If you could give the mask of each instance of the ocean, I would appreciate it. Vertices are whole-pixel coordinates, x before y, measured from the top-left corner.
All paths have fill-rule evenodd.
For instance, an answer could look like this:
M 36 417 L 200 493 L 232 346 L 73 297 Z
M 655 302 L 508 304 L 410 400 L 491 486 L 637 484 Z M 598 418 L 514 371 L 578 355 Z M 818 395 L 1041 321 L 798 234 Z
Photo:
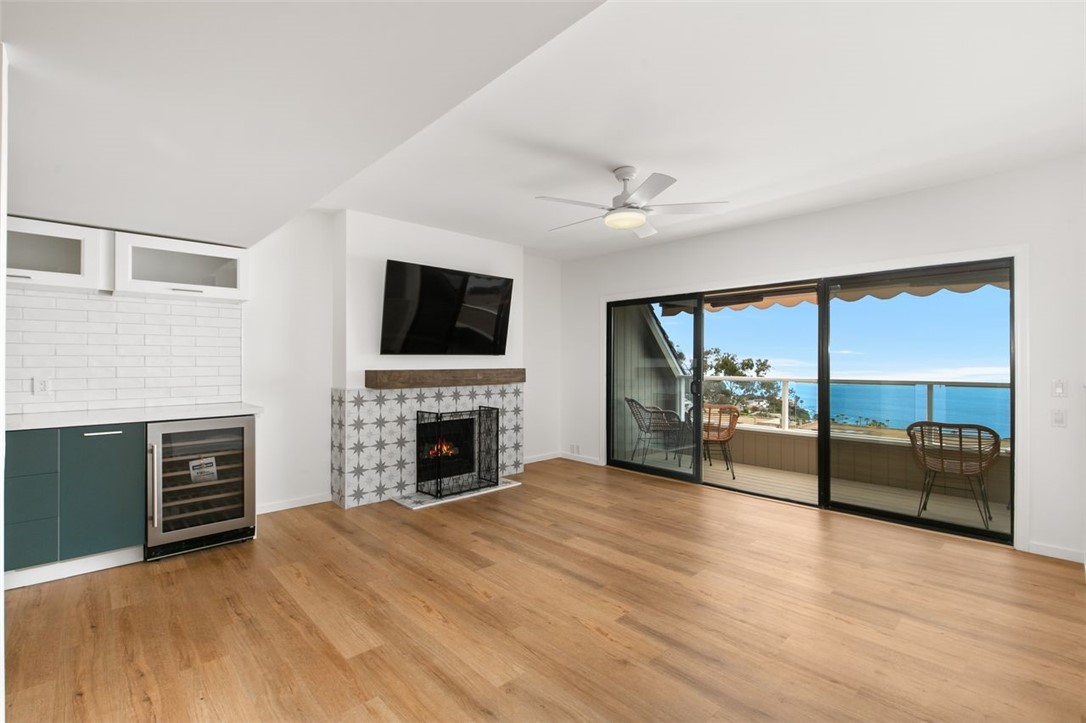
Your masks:
M 866 425 L 870 423 L 903 429 L 912 422 L 927 419 L 927 387 L 923 385 L 903 384 L 899 385 L 879 384 L 831 384 L 831 418 L 846 424 Z M 979 424 L 993 428 L 1002 438 L 1010 437 L 1010 389 L 1005 387 L 951 387 L 938 385 L 934 387 L 932 421 Z M 817 386 L 812 383 L 794 383 L 790 387 L 800 399 L 800 406 L 812 412 L 817 412 Z

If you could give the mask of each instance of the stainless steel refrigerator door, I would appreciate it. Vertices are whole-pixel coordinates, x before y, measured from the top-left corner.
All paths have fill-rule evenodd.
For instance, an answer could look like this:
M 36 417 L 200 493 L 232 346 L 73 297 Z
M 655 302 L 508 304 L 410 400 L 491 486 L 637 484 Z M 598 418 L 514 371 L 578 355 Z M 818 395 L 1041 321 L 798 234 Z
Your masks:
M 254 417 L 247 416 L 152 423 L 147 425 L 148 462 L 147 527 L 147 546 L 151 547 L 255 525 Z M 220 476 L 225 469 L 233 476 L 225 479 Z

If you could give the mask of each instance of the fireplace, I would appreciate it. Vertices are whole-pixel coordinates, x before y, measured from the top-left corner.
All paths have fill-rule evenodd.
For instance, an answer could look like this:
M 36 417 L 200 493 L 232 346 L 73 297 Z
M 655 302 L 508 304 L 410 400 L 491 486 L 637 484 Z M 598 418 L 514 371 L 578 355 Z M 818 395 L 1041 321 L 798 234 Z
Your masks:
M 498 408 L 481 406 L 477 410 L 446 412 L 418 411 L 416 435 L 417 461 L 416 491 L 438 498 L 498 485 L 498 456 L 499 412 Z

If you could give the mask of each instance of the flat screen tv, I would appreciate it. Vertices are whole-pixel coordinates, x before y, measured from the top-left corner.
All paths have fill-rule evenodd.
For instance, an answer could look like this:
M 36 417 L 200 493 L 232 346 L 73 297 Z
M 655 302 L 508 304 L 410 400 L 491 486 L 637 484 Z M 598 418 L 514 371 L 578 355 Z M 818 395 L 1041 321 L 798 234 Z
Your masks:
M 388 260 L 385 277 L 381 347 L 381 354 L 442 355 L 500 355 L 505 354 L 513 280 L 489 275 Z

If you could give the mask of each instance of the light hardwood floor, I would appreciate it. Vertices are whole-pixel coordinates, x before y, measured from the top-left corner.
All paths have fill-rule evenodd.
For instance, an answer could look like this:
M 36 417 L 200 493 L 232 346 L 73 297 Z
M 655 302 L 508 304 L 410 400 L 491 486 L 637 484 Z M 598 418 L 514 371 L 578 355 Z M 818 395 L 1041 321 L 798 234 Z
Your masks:
M 415 512 L 387 502 L 346 511 L 325 503 L 261 516 L 259 539 L 153 563 L 133 565 L 6 593 L 8 720 L 481 720 L 962 720 L 1081 721 L 1086 714 L 1086 586 L 1081 565 L 1026 554 L 1000 546 L 611 469 L 557 460 L 528 466 L 521 487 Z

